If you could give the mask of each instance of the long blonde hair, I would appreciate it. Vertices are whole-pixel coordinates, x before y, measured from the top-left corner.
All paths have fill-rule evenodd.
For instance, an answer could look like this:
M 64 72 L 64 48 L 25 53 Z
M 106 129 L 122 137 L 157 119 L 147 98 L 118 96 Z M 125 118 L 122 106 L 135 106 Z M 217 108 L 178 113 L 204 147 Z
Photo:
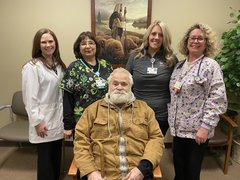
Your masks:
M 186 32 L 182 39 L 181 40 L 179 44 L 179 49 L 180 53 L 188 57 L 189 51 L 187 47 L 189 36 L 191 32 L 195 29 L 199 29 L 205 34 L 206 40 L 206 48 L 204 52 L 204 55 L 208 57 L 214 56 L 214 55 L 218 50 L 217 42 L 216 39 L 216 35 L 208 25 L 200 23 L 195 23 L 197 24 L 192 25 Z
M 143 41 L 140 47 L 133 51 L 136 53 L 135 59 L 143 57 L 146 53 L 147 48 L 148 50 L 149 44 L 149 37 L 152 30 L 155 26 L 160 26 L 161 30 L 162 28 L 163 37 L 163 41 L 161 49 L 163 49 L 164 53 L 164 57 L 166 62 L 169 66 L 172 66 L 176 64 L 176 57 L 174 56 L 173 49 L 171 46 L 171 34 L 167 26 L 161 21 L 154 21 L 147 29 L 146 33 L 144 34 Z

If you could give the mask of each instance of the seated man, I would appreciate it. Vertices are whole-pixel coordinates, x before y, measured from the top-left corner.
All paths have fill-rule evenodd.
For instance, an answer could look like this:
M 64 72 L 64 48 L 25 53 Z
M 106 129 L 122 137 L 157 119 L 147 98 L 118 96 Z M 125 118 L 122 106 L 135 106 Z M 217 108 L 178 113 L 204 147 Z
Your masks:
M 137 180 L 148 179 L 152 179 L 152 172 L 155 167 L 159 165 L 163 150 L 164 139 L 153 111 L 146 103 L 140 100 L 136 100 L 131 90 L 133 83 L 131 74 L 123 68 L 116 68 L 111 74 L 109 78 L 109 89 L 104 99 L 99 100 L 89 106 L 84 112 L 77 124 L 75 129 L 74 152 L 74 158 L 76 166 L 80 169 L 82 177 L 91 180 L 100 180 L 106 177 L 109 180 L 113 180 L 132 179 Z

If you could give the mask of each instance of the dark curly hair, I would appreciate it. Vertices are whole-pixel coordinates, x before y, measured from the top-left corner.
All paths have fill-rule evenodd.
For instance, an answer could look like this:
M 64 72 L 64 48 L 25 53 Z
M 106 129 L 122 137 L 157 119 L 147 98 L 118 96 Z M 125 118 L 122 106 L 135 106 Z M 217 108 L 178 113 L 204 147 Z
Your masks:
M 79 35 L 74 44 L 73 49 L 75 56 L 78 59 L 83 58 L 83 57 L 80 51 L 80 43 L 87 37 L 95 42 L 96 46 L 96 52 L 95 57 L 98 57 L 100 49 L 99 45 L 95 37 L 95 34 L 89 31 L 85 31 L 87 32 L 83 32 Z

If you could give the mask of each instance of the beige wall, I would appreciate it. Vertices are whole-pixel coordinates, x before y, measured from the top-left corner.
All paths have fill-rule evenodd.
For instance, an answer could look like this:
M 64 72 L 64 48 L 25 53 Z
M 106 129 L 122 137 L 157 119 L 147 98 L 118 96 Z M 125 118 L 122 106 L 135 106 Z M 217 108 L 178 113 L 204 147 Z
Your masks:
M 0 95 L 0 104 L 7 104 L 11 102 L 11 97 L 14 91 L 21 89 L 21 68 L 24 63 L 31 58 L 32 39 L 36 31 L 43 27 L 48 27 L 56 33 L 60 44 L 60 49 L 62 57 L 67 65 L 74 59 L 74 56 L 72 50 L 73 43 L 80 32 L 91 29 L 90 16 L 90 0 L 10 0 L 0 0 L 0 69 L 0 82 L 1 86 Z M 173 47 L 177 53 L 177 43 L 187 28 L 195 22 L 203 22 L 209 24 L 220 36 L 222 32 L 230 27 L 226 23 L 230 20 L 229 15 L 229 7 L 240 8 L 240 0 L 180 0 L 152 0 L 152 20 L 162 20 L 168 25 L 173 37 Z M 4 125 L 7 121 L 0 121 L 0 126 Z M 3 115 L 7 116 L 6 112 L 1 113 L 1 120 Z M 178 57 L 182 58 L 179 54 Z

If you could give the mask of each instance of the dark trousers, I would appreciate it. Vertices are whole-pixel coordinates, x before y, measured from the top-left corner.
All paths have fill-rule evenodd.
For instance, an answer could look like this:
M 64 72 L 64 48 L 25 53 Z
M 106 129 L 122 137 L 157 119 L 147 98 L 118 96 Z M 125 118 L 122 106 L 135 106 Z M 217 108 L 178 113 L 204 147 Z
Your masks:
M 50 142 L 42 143 L 37 144 L 38 159 L 37 162 L 37 180 L 59 180 L 60 174 L 61 161 L 62 149 L 62 139 L 60 140 Z
M 204 143 L 200 145 L 196 143 L 195 139 L 184 138 L 174 137 L 173 144 L 173 157 L 175 172 L 175 176 L 174 180 L 198 180 L 200 179 L 200 175 L 201 167 L 205 151 L 208 145 L 208 140 Z
M 77 180 L 87 180 L 87 175 L 82 178 L 80 176 L 80 172 L 78 168 L 77 173 Z
M 166 133 L 169 127 L 168 121 L 158 121 L 159 125 L 163 135 L 165 136 Z

